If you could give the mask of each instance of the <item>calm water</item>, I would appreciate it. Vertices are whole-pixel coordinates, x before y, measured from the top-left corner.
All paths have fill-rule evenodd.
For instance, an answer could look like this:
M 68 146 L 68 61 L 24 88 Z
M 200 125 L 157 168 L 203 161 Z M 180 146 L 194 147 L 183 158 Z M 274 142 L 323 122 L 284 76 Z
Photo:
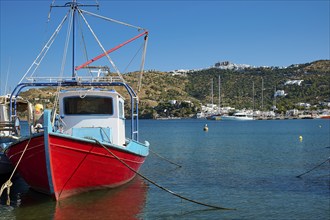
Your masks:
M 188 202 L 173 196 L 139 178 L 121 188 L 114 190 L 104 190 L 86 193 L 56 203 L 48 197 L 30 190 L 23 180 L 18 177 L 14 178 L 14 185 L 11 190 L 11 206 L 5 206 L 6 194 L 1 197 L 0 213 L 0 219 L 319 219 L 330 219 L 330 162 L 326 163 L 300 178 L 295 177 L 311 169 L 329 158 L 330 154 L 330 120 L 288 120 L 236 122 L 232 121 L 178 120 L 156 121 L 152 120 L 140 120 L 140 141 L 148 140 L 153 151 L 183 166 L 178 168 L 151 153 L 143 167 L 141 173 L 161 185 L 188 198 L 214 205 L 237 209 L 232 211 L 215 210 Z M 204 132 L 203 127 L 206 122 L 209 128 L 209 132 Z M 302 141 L 298 141 L 300 136 L 304 137 Z

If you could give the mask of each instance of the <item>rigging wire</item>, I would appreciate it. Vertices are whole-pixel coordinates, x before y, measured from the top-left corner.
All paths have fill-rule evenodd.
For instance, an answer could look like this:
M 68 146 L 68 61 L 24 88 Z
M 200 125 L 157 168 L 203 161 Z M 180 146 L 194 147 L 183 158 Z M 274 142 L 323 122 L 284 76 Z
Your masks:
M 124 71 L 123 70 L 124 74 L 128 69 L 131 64 L 136 57 L 139 52 L 140 52 L 143 45 L 141 45 L 141 46 L 134 55 L 130 61 L 127 65 Z
M 130 27 L 140 30 L 146 30 L 146 29 L 141 27 L 132 25 L 124 22 L 120 21 L 110 18 L 104 16 L 98 15 L 94 13 L 90 12 L 80 9 L 78 9 L 82 12 L 96 17 L 103 19 L 107 21 L 109 21 L 119 24 Z
M 86 61 L 90 60 L 88 58 L 87 46 L 86 45 L 84 34 L 83 32 L 81 20 L 79 18 L 81 17 L 77 16 L 78 23 L 78 27 L 80 32 L 81 38 L 81 42 L 83 49 L 83 53 L 86 60 Z M 91 70 L 89 67 L 87 70 L 90 75 L 92 75 Z
M 68 49 L 70 40 L 72 26 L 74 21 L 73 17 L 74 15 L 74 9 L 73 11 L 72 9 L 71 14 L 68 24 L 67 35 L 64 48 L 62 61 L 61 70 L 59 74 L 59 77 L 63 77 L 64 73 L 65 66 L 66 62 L 66 58 L 68 53 Z
M 68 53 L 68 49 L 70 40 L 72 26 L 74 21 L 73 17 L 74 15 L 74 10 L 71 10 L 71 15 L 69 19 L 67 33 L 63 54 L 62 61 L 61 69 L 59 74 L 59 78 L 62 78 L 64 74 L 64 71 L 66 62 L 66 58 Z M 59 84 L 57 87 L 57 91 L 55 97 L 53 108 L 53 113 L 52 124 L 56 123 L 55 122 L 56 115 L 56 111 L 58 104 L 59 98 L 59 94 L 61 87 L 61 82 L 59 82 Z
M 107 52 L 106 51 L 99 40 L 94 32 L 87 21 L 82 12 L 84 10 L 78 9 L 79 14 L 80 14 L 84 21 L 87 26 L 91 32 L 97 42 L 107 58 L 108 58 L 108 60 L 112 66 L 115 70 L 120 79 L 125 83 L 125 81 L 121 74 L 119 70 L 114 63 Z
M 64 16 L 64 17 L 61 22 L 58 26 L 55 31 L 49 39 L 37 57 L 28 69 L 21 79 L 18 84 L 20 84 L 30 72 L 33 67 L 36 66 L 30 75 L 31 78 L 39 66 L 39 64 L 40 64 L 47 53 L 49 49 L 55 40 L 55 39 L 62 27 L 68 16 L 69 12 Z
M 144 39 L 144 49 L 142 55 L 142 60 L 140 70 L 140 74 L 138 86 L 138 92 L 139 94 L 142 84 L 142 79 L 144 71 L 145 60 L 146 54 L 147 45 L 148 39 L 148 35 L 146 35 Z

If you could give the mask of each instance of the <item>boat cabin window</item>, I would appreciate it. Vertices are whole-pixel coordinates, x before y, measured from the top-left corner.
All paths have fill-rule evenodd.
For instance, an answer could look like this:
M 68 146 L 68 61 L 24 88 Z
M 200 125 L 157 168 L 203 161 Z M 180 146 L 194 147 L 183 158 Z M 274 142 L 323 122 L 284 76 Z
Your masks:
M 121 101 L 119 101 L 119 118 L 124 119 L 125 118 L 124 113 L 124 103 Z
M 76 97 L 66 97 L 63 99 L 64 107 L 64 114 L 69 115 L 80 115 L 93 114 L 97 114 L 112 115 L 113 113 L 113 102 L 112 98 L 108 97 L 87 96 L 83 98 L 82 98 L 78 96 Z

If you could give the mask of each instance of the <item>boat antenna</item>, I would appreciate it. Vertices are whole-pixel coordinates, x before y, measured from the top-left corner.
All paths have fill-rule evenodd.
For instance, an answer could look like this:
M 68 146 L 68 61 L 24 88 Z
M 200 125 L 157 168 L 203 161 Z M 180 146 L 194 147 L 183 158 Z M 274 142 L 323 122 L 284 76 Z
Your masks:
M 54 7 L 55 1 L 56 0 L 53 0 L 50 6 L 50 10 L 49 10 L 47 22 L 51 21 L 50 20 L 51 12 L 53 5 Z

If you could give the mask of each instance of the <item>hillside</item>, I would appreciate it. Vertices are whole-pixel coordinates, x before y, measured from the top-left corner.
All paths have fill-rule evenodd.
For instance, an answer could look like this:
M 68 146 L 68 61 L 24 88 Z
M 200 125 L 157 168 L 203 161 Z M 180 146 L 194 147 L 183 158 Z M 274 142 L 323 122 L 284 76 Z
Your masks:
M 245 108 L 253 108 L 261 110 L 269 110 L 275 103 L 280 113 L 289 109 L 297 108 L 297 103 L 309 103 L 312 105 L 318 105 L 318 108 L 322 108 L 322 102 L 330 102 L 330 60 L 321 60 L 304 64 L 292 65 L 286 68 L 270 67 L 249 67 L 242 69 L 224 69 L 216 67 L 197 71 L 190 71 L 185 74 L 179 75 L 156 71 L 148 71 L 143 75 L 142 88 L 139 93 L 140 103 L 140 117 L 145 118 L 165 117 L 169 116 L 178 117 L 190 117 L 200 111 L 201 106 L 211 102 L 211 82 L 213 79 L 214 85 L 214 104 L 218 104 L 218 78 L 220 75 L 221 81 L 221 106 L 230 106 L 238 109 Z M 54 90 L 45 89 L 31 90 L 26 92 L 21 95 L 29 98 L 38 97 L 34 102 L 46 101 L 47 107 L 51 107 L 54 100 Z M 136 90 L 139 73 L 124 74 L 125 80 Z M 274 92 L 278 90 L 284 90 L 287 95 L 282 97 L 278 97 L 274 98 Z M 286 83 L 291 80 L 301 80 L 301 85 Z M 170 100 L 176 100 L 171 105 Z M 124 97 L 129 98 L 124 92 Z M 264 90 L 262 91 L 262 80 Z
M 272 105 L 276 104 L 282 111 L 293 108 L 296 103 L 303 102 L 307 102 L 313 105 L 319 104 L 321 102 L 329 101 L 330 95 L 330 90 L 329 86 L 330 78 L 330 60 L 318 61 L 306 64 L 296 65 L 292 65 L 287 68 L 278 68 L 274 67 L 260 68 L 249 68 L 238 71 L 223 70 L 215 68 L 189 73 L 188 74 L 189 82 L 188 93 L 192 96 L 206 103 L 211 101 L 210 90 L 211 79 L 214 79 L 214 90 L 217 97 L 218 91 L 218 76 L 221 76 L 221 106 L 231 106 L 237 108 L 253 108 L 253 98 L 256 109 L 261 109 L 262 103 L 262 80 L 264 85 L 263 98 L 263 103 L 264 109 L 269 109 Z M 275 90 L 284 90 L 288 96 L 274 98 L 274 94 Z M 301 85 L 284 85 L 289 80 L 303 80 Z M 253 96 L 253 83 L 255 95 Z
M 238 109 L 245 108 L 255 109 L 264 110 L 269 110 L 273 105 L 277 106 L 279 112 L 283 112 L 289 109 L 300 108 L 296 103 L 308 103 L 312 105 L 317 105 L 322 108 L 321 103 L 330 101 L 330 60 L 322 60 L 304 64 L 292 65 L 286 68 L 270 67 L 248 68 L 236 70 L 221 69 L 215 67 L 198 71 L 194 71 L 181 75 L 172 75 L 168 73 L 154 72 L 149 72 L 144 74 L 143 83 L 143 88 L 140 94 L 142 109 L 153 110 L 153 115 L 156 115 L 155 111 L 162 116 L 167 116 L 161 112 L 170 106 L 157 106 L 168 102 L 169 100 L 190 101 L 194 103 L 190 112 L 190 114 L 200 110 L 200 103 L 204 105 L 211 102 L 211 82 L 213 79 L 214 100 L 214 104 L 218 104 L 218 78 L 220 75 L 221 81 L 221 106 L 230 106 Z M 284 97 L 273 97 L 276 90 L 283 90 L 288 94 Z M 285 83 L 291 80 L 302 80 L 301 85 L 292 84 L 292 85 Z M 132 77 L 137 79 L 137 74 L 130 74 L 125 78 L 132 83 Z M 171 114 L 169 115 L 176 116 L 181 114 Z M 264 90 L 262 91 L 262 80 Z M 150 107 L 157 107 L 151 109 Z

